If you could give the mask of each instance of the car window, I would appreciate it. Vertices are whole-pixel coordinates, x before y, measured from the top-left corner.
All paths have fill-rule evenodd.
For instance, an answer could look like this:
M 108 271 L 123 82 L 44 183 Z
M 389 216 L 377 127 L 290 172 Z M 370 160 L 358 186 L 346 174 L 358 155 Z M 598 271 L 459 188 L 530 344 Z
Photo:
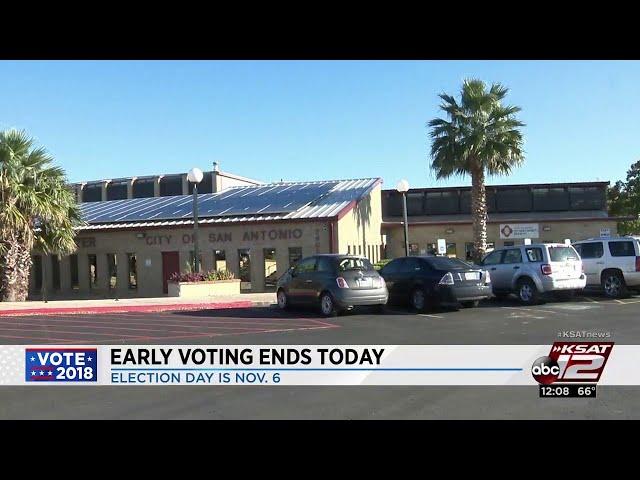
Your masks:
M 402 265 L 404 261 L 404 258 L 399 258 L 401 259 L 397 259 L 393 260 L 387 264 L 381 269 L 380 274 L 384 275 L 385 274 L 393 274 L 398 273 L 401 269 Z
M 313 271 L 315 267 L 316 259 L 315 257 L 311 257 L 304 259 L 300 260 L 295 268 L 296 273 L 306 273 L 311 272 Z
M 521 263 L 522 263 L 522 254 L 520 249 L 509 249 L 508 251 L 507 249 L 502 263 L 506 264 Z
M 584 243 L 573 246 L 578 252 L 581 258 L 586 259 L 596 258 L 600 258 L 604 255 L 603 242 L 592 242 L 588 243 Z
M 437 270 L 454 270 L 469 269 L 474 267 L 468 263 L 456 258 L 440 257 L 431 257 L 423 260 L 427 263 L 432 267 Z
M 338 270 L 341 271 L 358 270 L 367 271 L 374 270 L 372 265 L 366 258 L 350 257 L 339 259 L 338 266 Z
M 633 241 L 613 241 L 609 243 L 609 249 L 611 256 L 616 257 L 635 256 L 635 251 Z
M 525 248 L 526 255 L 529 262 L 542 262 L 543 260 L 543 256 L 542 249 L 538 247 L 532 247 L 530 248 Z
M 579 260 L 580 258 L 576 250 L 571 246 L 548 246 L 549 258 L 551 262 L 560 262 L 572 260 Z
M 500 263 L 504 251 L 503 251 L 497 250 L 499 251 L 494 251 L 489 254 L 485 256 L 482 262 L 483 265 L 495 265 Z
M 316 271 L 321 272 L 331 272 L 334 270 L 333 266 L 333 262 L 331 258 L 321 256 L 317 258 L 316 267 Z

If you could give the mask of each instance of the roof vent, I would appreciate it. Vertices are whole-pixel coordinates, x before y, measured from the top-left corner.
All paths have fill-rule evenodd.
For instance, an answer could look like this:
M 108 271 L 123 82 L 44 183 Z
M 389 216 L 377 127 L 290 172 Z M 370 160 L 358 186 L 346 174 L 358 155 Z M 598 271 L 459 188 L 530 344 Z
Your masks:
M 213 162 L 213 171 L 215 172 L 219 172 L 219 163 L 217 162 Z

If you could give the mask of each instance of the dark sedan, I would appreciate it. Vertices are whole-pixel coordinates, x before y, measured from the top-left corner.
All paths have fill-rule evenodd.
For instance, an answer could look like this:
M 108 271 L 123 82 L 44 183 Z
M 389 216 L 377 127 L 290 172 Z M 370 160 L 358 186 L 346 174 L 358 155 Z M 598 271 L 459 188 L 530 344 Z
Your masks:
M 389 303 L 400 303 L 407 304 L 415 310 L 421 311 L 428 307 L 449 305 L 456 306 L 472 307 L 476 306 L 480 300 L 490 297 L 492 292 L 490 276 L 488 272 L 456 258 L 451 258 L 440 256 L 414 256 L 394 259 L 383 267 L 380 272 L 386 283 L 389 294 Z

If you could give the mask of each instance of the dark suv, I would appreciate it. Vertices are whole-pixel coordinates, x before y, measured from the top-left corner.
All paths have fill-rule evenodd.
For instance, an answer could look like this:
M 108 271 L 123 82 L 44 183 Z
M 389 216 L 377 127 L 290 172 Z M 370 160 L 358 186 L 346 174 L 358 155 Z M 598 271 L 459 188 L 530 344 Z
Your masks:
M 281 309 L 285 309 L 292 305 L 298 305 L 319 306 L 323 315 L 328 316 L 336 314 L 343 310 L 362 305 L 376 305 L 381 307 L 386 304 L 388 297 L 387 289 L 384 281 L 366 258 L 357 256 L 334 254 L 324 254 L 301 259 L 296 266 L 289 269 L 277 282 L 277 297 L 278 305 Z

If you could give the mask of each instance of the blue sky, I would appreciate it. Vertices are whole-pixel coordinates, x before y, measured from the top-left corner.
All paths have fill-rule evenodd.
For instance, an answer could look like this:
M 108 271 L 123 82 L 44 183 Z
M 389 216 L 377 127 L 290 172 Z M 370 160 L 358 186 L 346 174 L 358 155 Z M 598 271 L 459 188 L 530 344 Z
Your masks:
M 558 61 L 112 61 L 0 61 L 0 128 L 15 127 L 25 129 L 53 154 L 72 181 L 186 171 L 194 165 L 207 170 L 213 161 L 219 161 L 223 170 L 267 181 L 381 177 L 389 189 L 401 178 L 407 178 L 413 186 L 469 185 L 469 177 L 436 182 L 428 167 L 427 121 L 438 115 L 438 92 L 457 93 L 463 78 L 472 77 L 502 82 L 511 89 L 508 102 L 523 107 L 526 163 L 507 177 L 490 178 L 489 184 L 607 180 L 623 179 L 630 164 L 640 158 L 640 62 Z

